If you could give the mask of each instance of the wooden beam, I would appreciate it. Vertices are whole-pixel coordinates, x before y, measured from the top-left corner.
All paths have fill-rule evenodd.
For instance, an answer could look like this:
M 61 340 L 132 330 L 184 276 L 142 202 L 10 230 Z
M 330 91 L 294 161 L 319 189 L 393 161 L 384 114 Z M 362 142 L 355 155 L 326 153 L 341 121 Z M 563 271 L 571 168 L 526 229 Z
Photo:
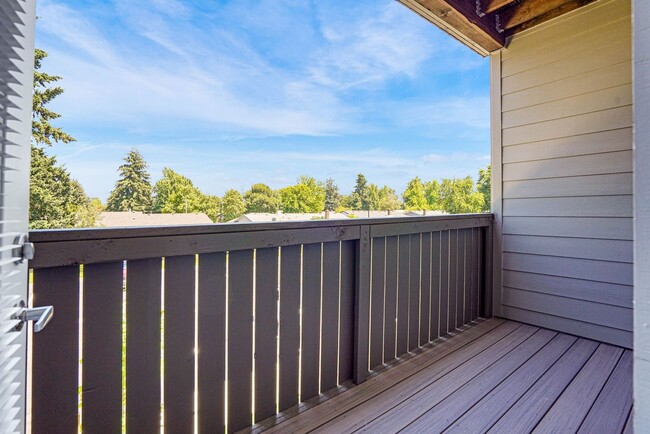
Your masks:
M 497 10 L 514 2 L 514 0 L 477 0 L 477 12 L 480 15 L 488 14 Z
M 452 36 L 478 53 L 484 56 L 503 47 L 505 43 L 505 37 L 497 31 L 494 19 L 491 15 L 478 16 L 474 3 L 461 0 L 398 0 L 403 4 L 426 19 L 444 30 Z
M 511 28 L 505 32 L 507 36 L 511 36 L 515 34 L 523 31 L 562 15 L 571 11 L 577 9 L 595 1 L 596 0 L 569 0 L 560 6 L 550 11 Z
M 497 20 L 497 26 L 500 32 L 501 31 L 509 29 L 526 22 L 551 11 L 565 4 L 569 0 L 528 0 L 516 6 L 508 9 L 501 13 L 496 14 Z

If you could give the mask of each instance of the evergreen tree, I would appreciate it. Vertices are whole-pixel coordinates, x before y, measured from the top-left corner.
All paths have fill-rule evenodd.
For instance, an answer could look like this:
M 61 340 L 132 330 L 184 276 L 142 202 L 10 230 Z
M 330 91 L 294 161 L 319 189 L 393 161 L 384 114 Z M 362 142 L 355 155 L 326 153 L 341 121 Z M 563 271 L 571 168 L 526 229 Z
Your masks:
M 408 183 L 406 189 L 403 194 L 403 198 L 405 207 L 410 210 L 426 210 L 428 207 L 427 201 L 425 197 L 425 189 L 419 177 L 415 177 Z
M 52 144 L 52 141 L 57 142 L 69 143 L 76 140 L 70 135 L 64 132 L 59 128 L 51 126 L 50 121 L 59 118 L 61 115 L 46 108 L 46 105 L 64 92 L 63 88 L 59 86 L 50 86 L 63 78 L 62 77 L 47 74 L 41 70 L 42 64 L 42 60 L 48 56 L 46 52 L 39 49 L 35 49 L 34 81 L 32 123 L 32 138 L 34 143 L 41 146 L 45 145 L 48 146 Z
M 325 182 L 325 210 L 330 211 L 334 211 L 338 209 L 341 205 L 343 198 L 339 191 L 339 187 L 335 183 L 334 179 L 328 178 Z
M 261 183 L 251 185 L 251 189 L 246 192 L 243 197 L 247 214 L 248 213 L 275 213 L 281 208 L 281 203 L 279 195 L 268 186 Z
M 100 211 L 94 206 L 86 195 L 81 185 L 75 180 L 71 178 L 69 172 L 62 166 L 57 164 L 56 158 L 47 156 L 43 149 L 33 146 L 31 150 L 30 193 L 30 221 L 29 225 L 31 229 L 93 227 Z
M 245 204 L 242 196 L 237 190 L 231 189 L 226 191 L 222 199 L 221 204 L 221 221 L 226 222 L 235 219 L 239 217 L 245 213 Z
M 124 159 L 124 163 L 119 168 L 120 177 L 116 183 L 114 189 L 110 194 L 107 201 L 107 211 L 138 211 L 145 212 L 151 210 L 152 206 L 152 187 L 150 183 L 150 176 L 147 170 L 147 164 L 138 150 L 134 148 L 128 153 Z
M 369 195 L 369 187 L 366 179 L 363 174 L 358 174 L 357 177 L 354 190 L 348 199 L 348 205 L 351 209 L 356 210 L 370 210 Z
M 59 114 L 48 109 L 46 105 L 64 92 L 60 86 L 51 86 L 62 78 L 42 72 L 42 61 L 48 54 L 44 51 L 36 48 L 35 55 L 33 93 L 32 134 L 30 181 L 30 221 L 29 225 L 31 229 L 84 227 L 92 227 L 101 211 L 92 205 L 79 182 L 71 178 L 70 174 L 64 166 L 58 165 L 55 157 L 48 156 L 43 149 L 55 142 L 69 143 L 76 140 L 61 129 L 51 125 L 50 121 L 59 118 Z
M 479 178 L 477 184 L 477 191 L 483 195 L 484 199 L 482 210 L 484 212 L 489 212 L 491 209 L 491 166 L 489 165 L 484 169 L 479 169 Z

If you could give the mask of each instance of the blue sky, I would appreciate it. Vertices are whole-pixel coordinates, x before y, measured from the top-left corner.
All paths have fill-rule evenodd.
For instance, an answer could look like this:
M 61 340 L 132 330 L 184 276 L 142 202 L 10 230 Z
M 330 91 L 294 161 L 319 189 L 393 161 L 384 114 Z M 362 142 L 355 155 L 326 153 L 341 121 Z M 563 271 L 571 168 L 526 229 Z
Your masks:
M 63 76 L 64 93 L 51 106 L 64 116 L 56 123 L 78 139 L 76 143 L 55 145 L 51 150 L 92 195 L 105 199 L 115 183 L 120 160 L 133 145 L 138 147 L 149 164 L 152 177 L 156 181 L 165 165 L 189 177 L 206 193 L 221 195 L 228 187 L 244 191 L 253 183 L 264 182 L 275 188 L 293 184 L 298 176 L 306 174 L 321 179 L 334 177 L 345 194 L 351 190 L 357 173 L 363 172 L 371 182 L 390 185 L 400 193 L 414 175 L 426 179 L 472 175 L 489 163 L 489 63 L 394 0 L 232 0 L 228 1 L 188 0 L 38 0 L 37 46 L 51 54 L 44 64 L 44 71 Z

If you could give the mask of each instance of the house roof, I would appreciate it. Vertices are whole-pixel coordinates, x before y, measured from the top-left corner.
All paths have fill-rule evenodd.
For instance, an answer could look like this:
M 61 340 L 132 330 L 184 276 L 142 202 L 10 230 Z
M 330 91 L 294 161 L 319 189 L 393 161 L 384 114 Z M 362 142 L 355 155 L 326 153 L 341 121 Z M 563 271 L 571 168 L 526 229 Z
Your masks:
M 96 226 L 103 227 L 149 226 L 170 226 L 181 225 L 204 224 L 209 224 L 213 223 L 207 215 L 203 213 L 156 214 L 150 214 L 139 212 L 102 212 Z
M 245 222 L 262 222 L 285 221 L 299 221 L 323 219 L 371 218 L 390 217 L 398 217 L 421 216 L 425 215 L 422 211 L 409 211 L 405 210 L 385 211 L 347 210 L 339 213 L 335 212 L 331 212 L 326 215 L 324 212 L 316 213 L 248 213 L 230 221 L 230 223 Z M 439 215 L 444 214 L 444 211 L 426 211 L 426 215 Z
M 513 35 L 590 3 L 595 0 L 397 0 L 478 53 L 484 56 L 505 47 L 507 38 Z

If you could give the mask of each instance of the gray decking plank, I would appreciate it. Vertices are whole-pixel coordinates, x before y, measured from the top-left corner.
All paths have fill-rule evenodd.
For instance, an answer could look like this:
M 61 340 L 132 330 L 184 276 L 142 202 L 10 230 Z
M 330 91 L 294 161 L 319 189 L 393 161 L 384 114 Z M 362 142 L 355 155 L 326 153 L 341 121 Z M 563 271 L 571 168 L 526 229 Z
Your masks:
M 560 334 L 553 339 L 548 345 L 541 350 L 483 398 L 475 405 L 469 402 L 465 404 L 465 409 L 473 405 L 467 412 L 444 432 L 453 433 L 484 432 L 502 416 L 510 407 L 514 403 L 574 344 L 577 338 L 568 335 Z
M 543 349 L 548 349 L 547 345 L 557 336 L 557 332 L 541 329 L 516 348 L 505 354 L 495 363 L 465 384 L 406 427 L 404 431 L 414 433 L 426 431 L 435 432 L 442 432 L 465 412 L 474 405 L 518 369 Z M 558 357 L 571 344 L 571 338 L 564 339 L 559 348 L 554 350 Z M 557 343 L 551 347 L 558 347 Z
M 579 433 L 598 433 L 596 432 L 609 433 L 620 432 L 624 430 L 628 415 L 632 407 L 632 351 L 626 350 L 621 357 L 617 365 L 588 414 L 580 428 Z
M 407 381 L 398 385 L 390 392 L 378 397 L 380 402 L 372 400 L 350 412 L 348 419 L 327 426 L 329 432 L 345 432 L 359 428 L 366 432 L 395 432 L 403 428 L 431 407 L 452 393 L 495 362 L 505 353 L 514 348 L 539 329 L 531 326 L 523 325 L 499 341 L 491 343 L 488 348 L 476 354 L 469 356 L 462 350 L 434 365 L 420 375 L 413 376 Z
M 311 409 L 297 417 L 291 419 L 270 429 L 269 433 L 298 432 L 308 432 L 345 413 L 431 366 L 436 362 L 457 351 L 462 350 L 474 345 L 473 351 L 479 351 L 478 346 L 485 348 L 514 329 L 519 323 L 505 322 L 500 319 L 490 319 L 466 330 L 452 339 L 440 341 L 429 351 L 388 368 L 377 375 L 373 376 L 363 383 L 346 392 Z
M 545 415 L 533 432 L 538 433 L 569 432 L 575 432 L 580 426 L 591 407 L 621 356 L 624 349 L 607 345 L 601 344 L 594 354 Z
M 563 391 L 592 355 L 598 346 L 596 342 L 579 338 L 576 343 L 537 381 L 492 427 L 488 432 L 492 433 L 515 432 L 529 432 L 533 429 Z

